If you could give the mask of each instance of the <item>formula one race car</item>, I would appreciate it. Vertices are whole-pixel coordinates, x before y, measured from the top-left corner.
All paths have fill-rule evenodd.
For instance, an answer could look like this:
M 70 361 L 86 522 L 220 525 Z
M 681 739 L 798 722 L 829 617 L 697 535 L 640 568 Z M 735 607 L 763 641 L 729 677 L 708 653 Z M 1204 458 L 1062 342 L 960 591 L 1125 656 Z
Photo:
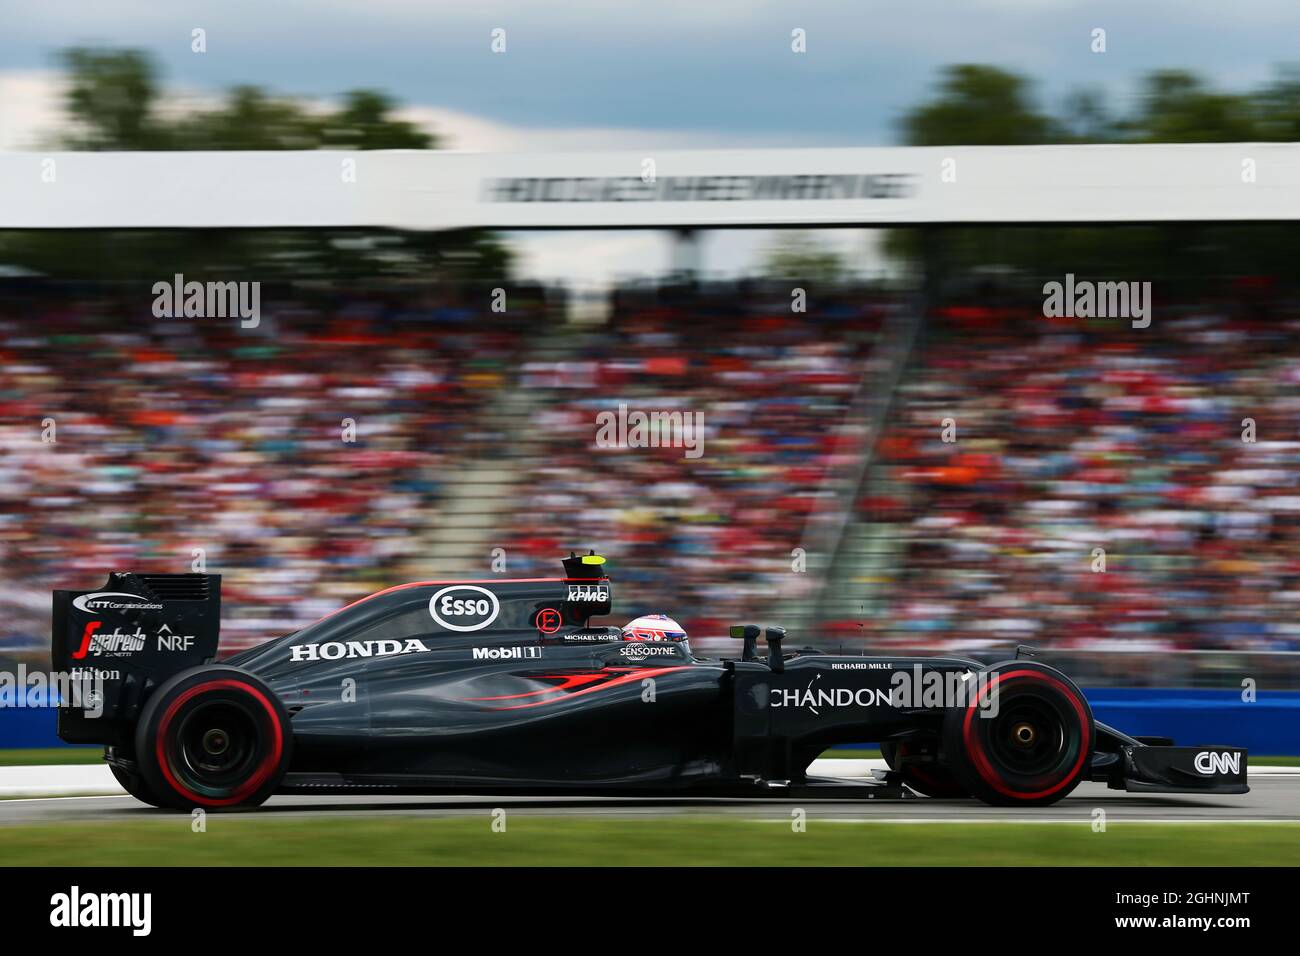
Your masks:
M 1017 805 L 1053 803 L 1088 779 L 1133 792 L 1246 793 L 1246 751 L 1231 747 L 1172 747 L 1172 741 L 1131 737 L 1094 721 L 1087 699 L 1065 675 L 1037 661 L 1017 659 L 987 666 L 967 660 L 784 653 L 782 629 L 743 624 L 730 628 L 742 651 L 736 659 L 698 659 L 685 641 L 624 640 L 620 628 L 589 625 L 612 610 L 612 586 L 602 558 L 593 554 L 565 559 L 563 578 L 421 582 L 381 590 L 302 629 L 215 664 L 221 604 L 219 575 L 114 573 L 98 592 L 54 591 L 53 666 L 96 686 L 93 708 L 60 708 L 57 729 L 65 742 L 103 744 L 114 776 L 136 798 L 159 807 L 247 808 L 285 792 L 548 793 L 906 798 L 921 794 Z M 890 768 L 867 781 L 816 779 L 805 771 L 832 744 L 877 742 Z

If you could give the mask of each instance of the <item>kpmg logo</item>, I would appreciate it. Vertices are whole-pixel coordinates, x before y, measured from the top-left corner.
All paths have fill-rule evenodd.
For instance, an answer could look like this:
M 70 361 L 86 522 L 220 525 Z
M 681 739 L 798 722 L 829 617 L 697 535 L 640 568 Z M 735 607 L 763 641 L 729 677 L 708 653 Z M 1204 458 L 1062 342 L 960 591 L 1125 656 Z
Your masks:
M 607 603 L 609 599 L 609 589 L 607 585 L 601 584 L 569 584 L 567 591 L 567 600 L 577 602 L 584 602 Z

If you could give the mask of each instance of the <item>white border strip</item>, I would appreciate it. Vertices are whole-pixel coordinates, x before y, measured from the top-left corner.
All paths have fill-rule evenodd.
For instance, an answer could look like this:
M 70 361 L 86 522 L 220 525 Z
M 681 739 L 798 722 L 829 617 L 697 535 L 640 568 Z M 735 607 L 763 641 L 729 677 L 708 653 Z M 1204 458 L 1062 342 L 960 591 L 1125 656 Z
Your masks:
M 655 150 L 597 153 L 479 154 L 453 151 L 109 152 L 0 153 L 0 228 L 135 228 L 380 227 L 421 230 L 464 228 L 641 228 L 809 225 L 889 225 L 907 223 L 1238 221 L 1300 220 L 1300 143 L 1241 143 L 661 151 Z M 874 182 L 894 185 L 877 189 L 850 186 Z

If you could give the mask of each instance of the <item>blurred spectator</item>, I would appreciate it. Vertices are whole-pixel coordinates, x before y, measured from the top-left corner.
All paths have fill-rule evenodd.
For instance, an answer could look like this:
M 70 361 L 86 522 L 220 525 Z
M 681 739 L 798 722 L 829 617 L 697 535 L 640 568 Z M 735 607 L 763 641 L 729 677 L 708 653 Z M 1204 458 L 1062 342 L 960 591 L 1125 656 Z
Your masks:
M 620 618 L 665 611 L 700 638 L 719 637 L 733 621 L 779 617 L 791 590 L 791 551 L 801 544 L 809 516 L 828 501 L 827 478 L 855 472 L 849 409 L 868 377 L 883 321 L 901 306 L 887 295 L 846 289 L 792 313 L 786 288 L 737 287 L 621 292 L 607 325 L 559 324 L 538 305 L 487 314 L 453 291 L 294 291 L 266 300 L 260 327 L 244 331 L 235 320 L 154 319 L 139 301 L 124 305 L 112 293 L 0 295 L 0 649 L 47 647 L 50 588 L 94 588 L 111 569 L 189 570 L 196 548 L 223 578 L 223 651 L 288 632 L 366 592 L 421 575 L 451 472 L 468 462 L 490 461 L 511 477 L 491 544 L 508 547 L 510 575 L 551 574 L 568 548 L 596 547 L 614 562 Z M 1228 302 L 1164 307 L 1150 327 L 1042 319 L 1040 307 L 992 308 L 969 298 L 932 314 L 895 399 L 854 518 L 884 528 L 889 550 L 872 574 L 879 600 L 860 621 L 830 621 L 808 638 L 964 652 L 1021 641 L 1063 650 L 1117 648 L 1156 653 L 1179 648 L 1294 649 L 1300 646 L 1300 345 L 1300 313 L 1282 305 L 1240 313 Z M 598 448 L 597 415 L 628 409 L 703 413 L 703 456 L 688 458 L 684 448 Z M 941 441 L 942 419 L 952 417 L 957 441 Z M 57 442 L 42 442 L 42 420 L 53 418 Z M 1257 442 L 1242 441 L 1245 418 L 1253 419 Z M 345 418 L 355 421 L 356 442 L 345 441 Z
M 449 459 L 495 437 L 476 429 L 477 411 L 509 378 L 521 337 L 507 319 L 480 322 L 448 299 L 404 297 L 400 310 L 376 295 L 264 302 L 261 326 L 243 330 L 235 319 L 157 319 L 137 303 L 125 308 L 108 298 L 71 302 L 55 296 L 0 301 L 0 575 L 4 580 L 2 640 L 10 646 L 48 646 L 49 590 L 56 587 L 92 588 L 111 570 L 188 571 L 199 548 L 210 570 L 223 572 L 223 650 L 288 632 L 359 595 L 403 577 L 403 565 L 421 556 L 422 532 L 438 520 L 441 469 Z M 55 444 L 42 442 L 42 421 L 53 419 Z M 347 440 L 345 418 L 355 422 L 355 440 Z
M 886 601 L 876 618 L 876 640 L 972 648 L 998 640 L 1064 648 L 1159 650 L 1203 648 L 1300 649 L 1300 403 L 1295 386 L 1300 377 L 1299 315 L 1293 305 L 1268 318 L 1210 303 L 1164 307 L 1148 329 L 1132 329 L 1126 321 L 1046 320 L 1034 306 L 1021 310 L 946 309 L 932 317 L 930 335 L 900 390 L 890 430 L 878 449 L 882 480 L 861 507 L 862 519 L 886 523 L 898 552 L 887 568 Z M 957 442 L 941 441 L 941 420 L 956 420 Z M 1100 573 L 1093 549 L 1104 549 L 1105 571 Z M 1257 441 L 1242 441 L 1249 417 Z
M 812 301 L 806 314 L 791 312 L 788 286 L 770 294 L 725 288 L 643 302 L 631 296 L 617 302 L 610 329 L 578 334 L 556 355 L 526 362 L 522 381 L 532 392 L 532 433 L 537 443 L 512 538 L 515 553 L 524 552 L 527 571 L 551 569 L 556 551 L 573 546 L 593 546 L 609 556 L 616 571 L 618 615 L 665 612 L 682 622 L 694 637 L 724 637 L 726 626 L 769 610 L 791 584 L 791 551 L 800 545 L 808 515 L 816 506 L 828 468 L 836 464 L 836 434 L 859 387 L 883 317 L 893 306 L 886 296 L 857 293 Z M 702 457 L 688 459 L 683 448 L 598 448 L 597 414 L 616 411 L 622 403 L 632 410 L 702 412 L 705 431 Z

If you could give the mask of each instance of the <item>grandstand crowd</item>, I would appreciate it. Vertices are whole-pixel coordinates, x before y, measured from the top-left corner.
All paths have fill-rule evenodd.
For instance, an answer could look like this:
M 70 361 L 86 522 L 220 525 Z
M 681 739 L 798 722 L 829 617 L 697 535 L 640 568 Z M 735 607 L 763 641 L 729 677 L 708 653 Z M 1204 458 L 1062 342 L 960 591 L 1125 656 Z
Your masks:
M 475 425 L 484 400 L 507 381 L 517 362 L 523 320 L 490 322 L 455 301 L 420 294 L 285 298 L 264 305 L 259 327 L 245 330 L 234 320 L 156 319 L 148 299 L 121 294 L 75 300 L 14 294 L 0 300 L 0 576 L 5 581 L 0 647 L 48 646 L 50 588 L 95 588 L 113 570 L 189 571 L 201 566 L 223 574 L 223 648 L 284 634 L 375 588 L 391 584 L 419 554 L 415 530 L 438 519 L 444 466 L 492 439 Z
M 446 501 L 445 476 L 466 460 L 491 459 L 517 477 L 493 546 L 505 547 L 511 575 L 550 574 L 571 547 L 595 547 L 612 558 L 620 615 L 667 612 L 698 636 L 717 636 L 759 607 L 778 615 L 809 516 L 827 502 L 827 479 L 856 465 L 841 439 L 856 395 L 877 384 L 872 363 L 886 320 L 904 306 L 888 294 L 845 290 L 792 313 L 788 294 L 735 286 L 717 294 L 616 296 L 606 323 L 567 325 L 541 304 L 501 317 L 429 289 L 284 294 L 265 300 L 261 326 L 245 331 L 234 321 L 153 318 L 148 295 L 0 293 L 0 651 L 48 646 L 49 590 L 96 587 L 110 570 L 188 571 L 196 559 L 223 576 L 223 650 L 282 635 L 364 594 L 416 574 Z M 1243 314 L 1227 301 L 1170 308 L 1146 329 L 1044 318 L 1033 306 L 999 310 L 966 304 L 929 315 L 889 414 L 855 517 L 883 528 L 891 549 L 878 569 L 884 599 L 865 620 L 826 622 L 826 633 L 916 649 L 1022 642 L 1063 647 L 1294 649 L 1300 646 L 1300 527 L 1297 311 Z M 703 412 L 704 455 L 690 459 L 681 447 L 596 448 L 595 415 L 618 406 Z M 492 410 L 505 394 L 524 399 L 525 421 L 503 422 Z M 956 441 L 943 441 L 943 419 L 952 419 Z
M 939 639 L 968 648 L 1018 642 L 1055 648 L 1163 651 L 1177 649 L 1300 650 L 1300 310 L 1293 304 L 1258 310 L 1228 299 L 1165 307 L 1148 329 L 1134 329 L 1124 320 L 1047 320 L 1031 306 L 1019 309 L 950 308 L 932 316 L 927 335 L 896 397 L 895 411 L 878 449 L 879 480 L 858 505 L 863 518 L 883 523 L 896 547 L 888 574 L 887 598 L 872 626 L 881 639 L 922 646 Z M 943 419 L 951 419 L 956 441 L 943 441 Z
M 827 297 L 811 304 L 807 312 L 792 313 L 787 286 L 770 294 L 758 289 L 737 296 L 733 290 L 696 294 L 685 302 L 618 302 L 608 329 L 576 335 L 569 352 L 524 364 L 523 385 L 535 394 L 531 432 L 543 437 L 532 457 L 510 544 L 525 557 L 527 570 L 546 570 L 569 541 L 592 542 L 616 560 L 619 606 L 638 613 L 664 612 L 684 623 L 689 633 L 715 637 L 759 608 L 778 613 L 772 597 L 790 593 L 794 549 L 802 543 L 805 523 L 824 497 L 828 470 L 849 466 L 838 443 L 849 405 L 860 388 L 883 321 L 900 304 L 881 294 Z M 592 448 L 596 413 L 623 403 L 631 409 L 684 409 L 703 413 L 704 455 L 691 460 L 682 448 Z

